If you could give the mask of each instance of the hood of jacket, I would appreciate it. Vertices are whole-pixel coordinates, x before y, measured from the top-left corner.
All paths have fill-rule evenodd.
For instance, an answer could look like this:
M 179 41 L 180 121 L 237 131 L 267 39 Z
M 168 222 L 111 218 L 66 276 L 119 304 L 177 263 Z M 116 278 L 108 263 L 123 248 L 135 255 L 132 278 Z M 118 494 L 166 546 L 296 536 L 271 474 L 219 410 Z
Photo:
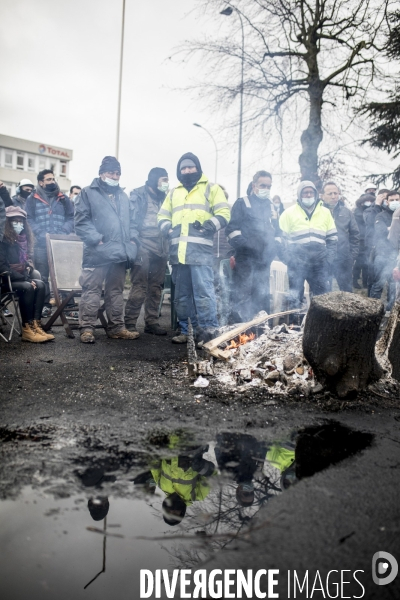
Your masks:
M 306 187 L 310 187 L 314 190 L 315 196 L 316 201 L 318 201 L 318 192 L 314 184 L 310 181 L 305 180 L 301 182 L 300 183 L 297 189 L 297 202 L 302 206 L 301 197 L 302 192 Z
M 363 194 L 357 199 L 356 203 L 356 206 L 361 209 L 364 210 L 369 207 L 365 207 L 364 204 L 367 201 L 371 202 L 372 205 L 375 201 L 375 196 L 371 194 Z
M 182 155 L 177 164 L 177 179 L 183 184 L 180 170 L 180 166 L 181 162 L 185 159 L 189 159 L 193 161 L 196 166 L 198 174 L 200 179 L 202 175 L 202 168 L 199 160 L 197 156 L 190 152 L 189 152 Z

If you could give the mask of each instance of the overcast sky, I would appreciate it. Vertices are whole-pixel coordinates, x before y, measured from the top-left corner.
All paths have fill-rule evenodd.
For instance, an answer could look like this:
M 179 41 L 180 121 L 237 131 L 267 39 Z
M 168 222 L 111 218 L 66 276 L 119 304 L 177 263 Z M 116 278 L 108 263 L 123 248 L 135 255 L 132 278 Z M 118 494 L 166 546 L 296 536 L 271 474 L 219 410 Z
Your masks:
M 0 133 L 43 143 L 74 149 L 74 157 L 69 174 L 74 184 L 88 185 L 97 174 L 103 155 L 115 155 L 122 0 L 0 0 L 0 78 L 1 82 L 0 109 Z M 176 162 L 184 152 L 191 151 L 198 155 L 205 173 L 214 181 L 215 154 L 212 142 L 205 132 L 193 126 L 193 122 L 201 123 L 216 135 L 219 151 L 218 182 L 227 186 L 233 201 L 236 197 L 237 133 L 232 130 L 228 136 L 219 133 L 221 118 L 186 92 L 178 90 L 201 76 L 201 68 L 193 63 L 181 63 L 168 59 L 184 40 L 204 33 L 217 35 L 221 29 L 232 28 L 233 34 L 237 29 L 233 16 L 227 18 L 216 14 L 215 20 L 200 21 L 194 10 L 196 0 L 126 0 L 126 10 L 120 150 L 119 156 L 122 167 L 121 184 L 129 189 L 143 184 L 151 167 L 164 166 L 169 172 L 172 186 L 176 184 Z M 256 169 L 264 168 L 275 173 L 273 192 L 291 196 L 294 184 L 278 174 L 278 170 L 296 172 L 299 147 L 294 144 L 293 154 L 285 156 L 284 166 L 278 146 L 280 140 L 276 137 L 260 145 L 260 141 L 247 140 L 244 150 L 242 181 L 242 194 Z M 239 104 L 232 106 L 232 111 L 239 111 Z

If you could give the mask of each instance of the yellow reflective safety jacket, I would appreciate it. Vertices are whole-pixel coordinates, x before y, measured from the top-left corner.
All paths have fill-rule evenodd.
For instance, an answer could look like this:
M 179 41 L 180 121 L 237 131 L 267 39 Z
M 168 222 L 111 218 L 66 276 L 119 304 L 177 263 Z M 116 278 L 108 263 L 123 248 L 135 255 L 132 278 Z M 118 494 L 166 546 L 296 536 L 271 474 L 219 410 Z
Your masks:
M 284 471 L 292 465 L 295 459 L 295 450 L 287 448 L 277 445 L 273 445 L 268 451 L 266 455 L 266 459 L 271 465 L 277 469 L 282 472 Z
M 158 486 L 168 495 L 176 493 L 183 499 L 187 506 L 191 505 L 195 501 L 204 500 L 211 491 L 206 478 L 195 471 L 191 467 L 185 471 L 178 465 L 179 457 L 175 457 L 170 459 L 162 459 L 160 468 L 151 470 L 152 475 Z
M 298 202 L 284 211 L 279 220 L 279 225 L 283 235 L 288 245 L 289 260 L 292 258 L 309 261 L 315 260 L 319 261 L 325 259 L 332 265 L 336 254 L 337 240 L 337 232 L 334 220 L 329 209 L 325 208 L 322 202 L 318 201 L 313 211 L 309 214 Z
M 207 177 L 203 174 L 195 186 L 189 191 L 181 184 L 169 192 L 158 214 L 158 222 L 161 232 L 165 235 L 168 230 L 173 229 L 169 236 L 170 246 L 170 264 L 213 265 L 213 241 L 214 233 L 225 227 L 230 220 L 230 208 L 223 191 L 220 186 L 209 182 Z M 201 232 L 193 226 L 196 221 L 203 224 L 209 221 L 214 225 L 215 229 Z

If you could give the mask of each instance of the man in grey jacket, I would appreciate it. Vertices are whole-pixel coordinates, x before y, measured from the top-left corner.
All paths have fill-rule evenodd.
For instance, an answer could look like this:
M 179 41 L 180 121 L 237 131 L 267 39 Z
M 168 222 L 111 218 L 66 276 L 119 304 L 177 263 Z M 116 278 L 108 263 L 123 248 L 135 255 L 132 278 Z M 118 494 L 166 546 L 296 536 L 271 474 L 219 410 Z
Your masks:
M 123 293 L 126 270 L 136 258 L 137 252 L 132 216 L 127 195 L 119 185 L 121 167 L 116 158 L 107 155 L 103 160 L 99 170 L 99 177 L 94 179 L 91 185 L 82 189 L 75 203 L 75 232 L 84 241 L 82 272 L 79 281 L 82 288 L 82 295 L 79 310 L 80 340 L 84 343 L 95 343 L 94 330 L 100 305 L 103 281 L 105 282 L 104 291 L 104 301 L 108 323 L 107 334 L 109 338 L 134 340 L 138 337 L 139 333 L 127 331 L 124 322 L 124 312 Z
M 157 335 L 167 335 L 167 331 L 159 326 L 158 319 L 158 313 L 161 295 L 166 271 L 168 251 L 166 240 L 162 237 L 157 224 L 157 215 L 168 191 L 169 183 L 167 170 L 156 167 L 151 169 L 145 185 L 132 191 L 130 195 L 131 208 L 136 231 L 135 237 L 140 241 L 139 255 L 131 269 L 131 279 L 132 285 L 125 309 L 125 320 L 126 328 L 131 331 L 136 331 L 136 325 L 143 303 L 145 310 L 145 333 Z

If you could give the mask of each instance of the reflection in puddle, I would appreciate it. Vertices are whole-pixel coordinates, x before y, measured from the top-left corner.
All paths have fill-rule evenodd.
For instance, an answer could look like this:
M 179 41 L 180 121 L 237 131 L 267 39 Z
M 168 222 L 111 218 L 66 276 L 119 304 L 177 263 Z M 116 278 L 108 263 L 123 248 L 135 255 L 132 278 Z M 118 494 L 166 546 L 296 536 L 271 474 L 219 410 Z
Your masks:
M 118 598 L 139 597 L 139 569 L 196 568 L 240 537 L 248 538 L 252 527 L 258 529 L 268 524 L 261 519 L 253 520 L 263 505 L 302 478 L 309 476 L 367 447 L 372 441 L 372 435 L 351 430 L 336 422 L 296 431 L 283 442 L 264 441 L 243 433 L 220 433 L 212 442 L 202 445 L 193 445 L 176 433 L 165 435 L 160 448 L 140 459 L 143 467 L 122 465 L 112 456 L 99 458 L 81 459 L 79 468 L 65 469 L 65 482 L 44 480 L 24 487 L 16 500 L 5 500 L 0 503 L 1 522 L 0 540 L 3 556 L 0 566 L 0 596 L 8 600 L 54 598 L 61 600 L 73 598 Z M 71 495 L 66 497 L 65 489 L 71 488 Z M 54 492 L 61 488 L 64 494 Z

